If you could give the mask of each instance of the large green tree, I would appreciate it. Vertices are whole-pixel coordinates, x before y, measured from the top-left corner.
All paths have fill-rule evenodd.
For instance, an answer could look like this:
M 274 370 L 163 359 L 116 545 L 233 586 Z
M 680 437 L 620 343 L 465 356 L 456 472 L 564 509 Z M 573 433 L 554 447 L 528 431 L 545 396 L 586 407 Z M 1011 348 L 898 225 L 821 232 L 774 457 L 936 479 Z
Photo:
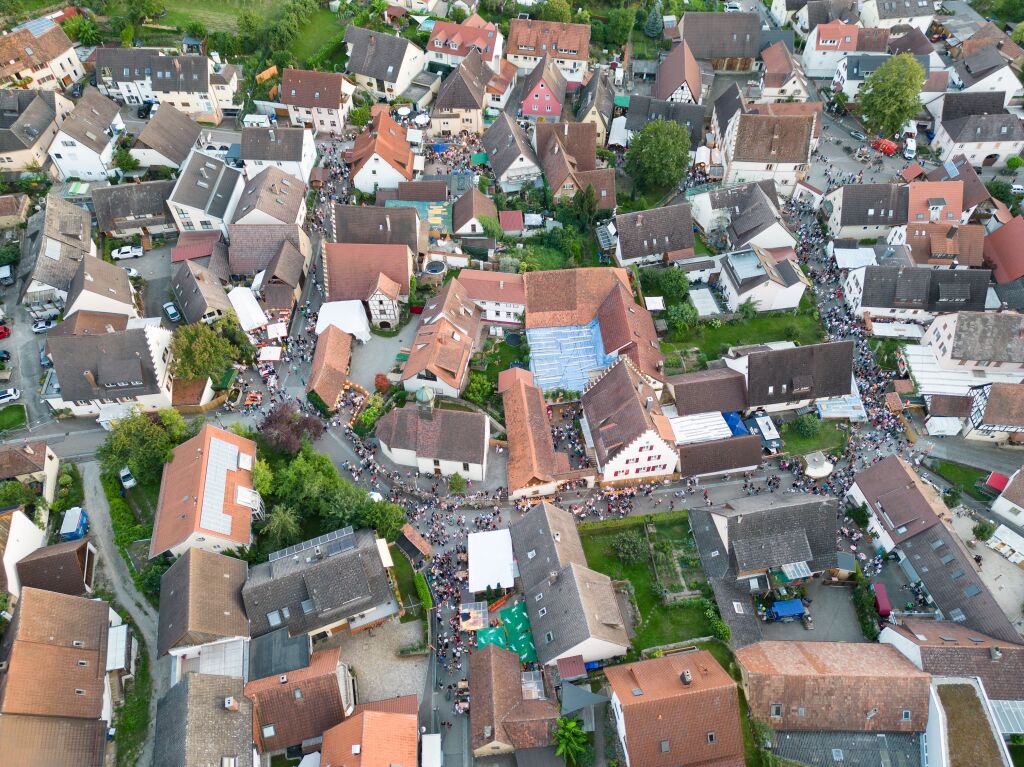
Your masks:
M 924 83 L 925 73 L 920 63 L 910 54 L 900 54 L 889 59 L 865 79 L 858 98 L 865 124 L 875 132 L 884 137 L 891 137 L 901 132 L 907 122 L 916 116 L 921 110 L 920 94 Z
M 610 44 L 616 46 L 623 46 L 627 41 L 631 30 L 635 22 L 635 12 L 627 8 L 617 8 L 611 10 L 608 14 L 608 21 L 606 27 L 606 41 Z
M 299 515 L 292 507 L 282 504 L 277 504 L 270 511 L 262 527 L 261 533 L 267 537 L 273 548 L 277 549 L 298 542 L 301 536 L 301 528 Z
M 649 189 L 669 187 L 678 184 L 689 164 L 690 137 L 687 128 L 674 121 L 666 120 L 654 120 L 647 123 L 644 127 L 631 141 L 626 154 L 626 170 L 641 187 Z
M 374 529 L 379 536 L 391 543 L 395 540 L 406 522 L 405 513 L 401 506 L 387 501 L 369 503 L 359 521 L 362 526 Z
M 171 370 L 175 378 L 186 380 L 204 380 L 208 377 L 216 380 L 231 366 L 236 349 L 228 340 L 203 322 L 179 326 L 174 332 L 171 347 Z
M 580 761 L 587 749 L 587 735 L 580 720 L 574 717 L 560 717 L 556 722 L 552 733 L 556 746 L 556 755 L 561 757 L 568 767 L 575 767 Z
M 105 441 L 96 453 L 105 471 L 115 473 L 126 465 L 138 481 L 144 484 L 159 482 L 164 465 L 170 458 L 174 443 L 159 419 L 152 418 L 149 414 L 136 413 L 115 423 Z
M 572 19 L 570 6 L 566 0 L 548 0 L 541 8 L 539 12 L 539 18 L 542 20 L 566 23 L 570 23 Z
M 659 38 L 662 34 L 664 26 L 661 2 L 655 2 L 648 15 L 644 27 L 644 34 L 650 38 Z

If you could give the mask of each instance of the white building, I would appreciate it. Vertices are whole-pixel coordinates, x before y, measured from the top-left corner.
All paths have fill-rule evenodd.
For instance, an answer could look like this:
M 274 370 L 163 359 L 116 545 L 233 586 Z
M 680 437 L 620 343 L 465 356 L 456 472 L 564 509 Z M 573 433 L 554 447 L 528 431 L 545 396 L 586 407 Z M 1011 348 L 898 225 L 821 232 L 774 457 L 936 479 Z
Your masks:
M 268 167 L 276 167 L 307 185 L 316 162 L 316 148 L 312 131 L 304 128 L 276 128 L 246 127 L 242 132 L 239 158 L 243 164 L 247 178 L 251 179 Z
M 458 474 L 464 479 L 483 482 L 486 477 L 490 433 L 489 418 L 483 413 L 435 409 L 433 391 L 428 387 L 422 387 L 416 393 L 416 404 L 390 410 L 378 421 L 375 433 L 383 454 L 396 465 L 415 468 L 420 474 L 449 477 Z M 437 438 L 443 433 L 444 439 Z
M 352 105 L 356 85 L 340 73 L 285 68 L 283 73 L 279 96 L 281 103 L 287 105 L 289 124 L 310 129 L 315 133 L 338 134 L 344 130 L 347 117 Z
M 106 262 L 93 256 L 86 256 L 80 263 L 71 284 L 65 304 L 64 317 L 66 319 L 81 311 L 109 314 L 132 318 L 139 317 L 135 291 L 125 270 L 115 264 Z
M 348 57 L 346 71 L 356 84 L 367 89 L 378 99 L 392 100 L 407 90 L 415 78 L 425 68 L 426 59 L 422 50 L 405 38 L 387 33 L 368 30 L 354 25 L 349 25 L 345 32 L 344 41 L 347 47 Z
M 16 599 L 21 591 L 20 580 L 16 566 L 17 562 L 43 546 L 46 541 L 46 531 L 38 526 L 20 509 L 10 509 L 0 513 L 0 521 L 5 521 L 8 530 L 6 539 L 0 547 L 0 558 L 5 575 L 6 593 Z
M 637 370 L 629 359 L 621 358 L 583 392 L 581 397 L 582 413 L 581 425 L 588 447 L 592 447 L 597 467 L 605 482 L 628 481 L 650 481 L 671 476 L 676 472 L 678 461 L 675 439 L 669 420 L 661 411 L 657 393 L 646 377 Z
M 844 282 L 843 300 L 855 316 L 869 314 L 873 321 L 882 320 L 891 322 L 927 325 L 939 314 L 964 310 L 984 310 L 991 273 L 983 269 L 939 270 L 925 267 L 870 266 L 850 269 Z M 914 337 L 919 337 L 923 330 L 918 330 Z
M 125 128 L 117 104 L 101 95 L 97 90 L 89 88 L 75 108 L 61 126 L 48 152 L 62 179 L 75 178 L 85 181 L 95 181 L 104 180 L 117 172 L 112 159 L 118 141 Z
M 473 50 L 478 50 L 486 63 L 496 73 L 500 72 L 504 49 L 504 37 L 496 25 L 483 19 L 478 15 L 474 14 L 459 24 L 446 21 L 436 21 L 430 35 L 426 50 L 427 59 L 431 63 L 454 68 Z
M 176 226 L 180 232 L 210 230 L 219 230 L 227 237 L 227 227 L 233 218 L 239 200 L 244 190 L 244 179 L 242 171 L 228 166 L 221 160 L 194 150 L 183 167 L 168 202 Z
M 61 307 L 68 294 L 73 276 L 84 256 L 96 256 L 97 248 L 91 236 L 91 214 L 85 208 L 77 206 L 59 196 L 50 195 L 46 197 L 43 225 L 37 253 L 28 283 L 22 293 L 21 303 L 26 305 L 48 303 Z
M 48 19 L 35 19 L 9 32 L 5 31 L 0 42 L 0 79 L 4 88 L 29 86 L 42 90 L 64 90 L 85 76 L 85 71 L 72 43 L 62 28 Z
M 274 167 L 268 167 L 246 181 L 243 192 L 237 204 L 232 224 L 263 225 L 286 224 L 302 225 L 306 215 L 306 185 L 281 169 Z
M 1024 521 L 1024 486 L 1024 470 L 1018 469 L 1011 477 L 999 497 L 992 502 L 991 510 L 1012 523 L 1019 525 Z
M 809 167 L 816 116 L 783 116 L 752 114 L 742 114 L 737 117 L 727 135 L 724 155 L 725 167 L 723 178 L 723 185 L 737 184 L 754 181 L 769 180 L 774 182 L 780 194 L 787 197 L 792 195 L 798 181 L 804 179 Z
M 760 311 L 792 310 L 798 307 L 805 290 L 811 286 L 810 281 L 795 261 L 785 259 L 777 261 L 767 250 L 756 247 L 721 256 L 722 265 L 720 285 L 723 290 L 729 310 L 736 313 L 741 305 L 749 301 Z
M 218 83 L 223 88 L 215 91 L 213 79 L 223 80 L 223 77 L 214 78 L 214 71 L 217 65 L 205 56 L 189 55 L 168 56 L 155 49 L 123 48 L 97 48 L 96 55 L 97 86 L 102 93 L 130 105 L 138 105 L 149 102 L 172 106 L 195 120 L 201 120 L 219 124 L 223 118 L 223 103 L 229 90 L 232 98 L 237 87 L 237 76 Z
M 509 325 L 523 325 L 526 299 L 524 278 L 521 274 L 494 272 L 487 272 L 471 269 L 463 269 L 457 279 L 465 289 L 468 297 L 481 309 L 481 321 L 488 324 Z
M 1013 98 L 1019 95 L 1022 90 L 1021 84 L 1014 73 L 1008 61 L 1004 58 L 994 44 L 954 63 L 950 70 L 950 89 L 962 93 L 997 93 L 1002 94 L 1004 108 L 1008 106 Z
M 129 153 L 145 168 L 159 166 L 176 169 L 184 165 L 193 150 L 203 145 L 201 139 L 202 129 L 197 123 L 182 112 L 169 105 L 161 107 L 150 119 L 139 135 Z
M 910 26 L 915 27 L 923 33 L 927 33 L 935 14 L 935 8 L 930 0 L 865 0 L 859 5 L 860 15 L 860 23 L 866 28 L 886 28 L 891 29 L 898 26 Z
M 690 203 L 693 220 L 705 234 L 724 232 L 731 249 L 756 246 L 771 250 L 782 248 L 795 248 L 797 241 L 785 224 L 778 209 L 778 196 L 774 183 L 768 181 L 748 184 L 700 193 L 691 198 Z

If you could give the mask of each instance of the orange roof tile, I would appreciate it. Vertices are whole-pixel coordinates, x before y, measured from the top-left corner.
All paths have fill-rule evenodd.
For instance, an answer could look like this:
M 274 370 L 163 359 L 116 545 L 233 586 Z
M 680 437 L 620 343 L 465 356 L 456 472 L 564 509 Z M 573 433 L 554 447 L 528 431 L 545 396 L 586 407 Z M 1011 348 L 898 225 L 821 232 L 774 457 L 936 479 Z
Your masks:
M 335 407 L 341 395 L 348 377 L 351 355 L 352 336 L 332 324 L 318 337 L 306 390 L 317 394 L 329 408 Z
M 589 57 L 589 47 L 591 30 L 589 25 L 527 19 L 511 19 L 507 43 L 507 54 L 534 57 L 540 57 L 548 53 L 560 59 L 586 61 Z
M 617 282 L 629 289 L 630 285 L 628 272 L 621 268 L 592 267 L 588 268 L 528 272 L 524 276 L 527 309 L 526 328 L 585 325 L 595 318 L 602 303 Z
M 406 137 L 406 129 L 394 121 L 385 109 L 376 111 L 368 128 L 357 136 L 352 151 L 352 177 L 356 175 L 375 154 L 392 166 L 408 180 L 413 179 L 414 163 L 412 148 Z
M 526 304 L 525 283 L 523 275 L 511 273 L 493 272 L 467 269 L 460 272 L 458 279 L 465 289 L 470 299 L 477 301 L 488 301 L 522 305 Z
M 935 222 L 950 223 L 958 223 L 963 210 L 963 180 L 932 182 L 927 181 L 911 183 L 908 187 L 908 230 L 916 223 L 924 224 L 932 221 L 932 210 L 937 208 L 939 217 Z
M 368 710 L 364 710 L 324 732 L 321 753 L 321 767 L 416 767 L 418 756 L 418 728 L 416 715 Z
M 409 380 L 422 371 L 428 371 L 446 384 L 461 390 L 467 380 L 470 360 L 481 327 L 480 310 L 469 298 L 465 289 L 456 279 L 446 285 L 439 294 L 426 305 L 421 321 L 414 338 L 410 354 L 403 367 L 401 380 Z
M 246 546 L 251 542 L 251 508 L 238 502 L 239 490 L 253 490 L 251 468 L 229 467 L 223 479 L 210 470 L 211 446 L 215 440 L 229 444 L 254 461 L 256 452 L 255 443 L 236 434 L 206 423 L 197 435 L 174 449 L 171 462 L 165 465 L 162 478 L 150 549 L 150 559 L 184 542 L 194 533 L 216 537 L 230 544 Z M 230 529 L 227 533 L 203 525 L 202 514 L 204 500 L 209 493 L 212 503 L 221 492 L 223 496 L 223 506 L 213 512 L 228 516 Z
M 380 275 L 385 275 L 400 288 L 397 295 L 407 295 L 413 274 L 413 253 L 406 244 L 369 244 L 336 242 L 326 244 L 324 251 L 325 275 L 325 289 L 328 301 L 351 300 L 368 301 L 378 284 Z
M 474 14 L 460 24 L 444 21 L 437 21 L 432 30 L 427 46 L 427 51 L 442 51 L 449 56 L 467 56 L 472 49 L 477 49 L 485 61 L 492 61 L 496 50 L 496 44 L 500 33 L 494 24 L 486 21 L 476 14 Z
M 553 482 L 559 474 L 570 471 L 568 456 L 554 450 L 551 434 L 551 426 L 548 418 L 542 390 L 534 385 L 532 373 L 522 368 L 511 368 L 499 374 L 498 389 L 502 396 L 508 447 L 507 474 L 509 491 L 513 492 L 528 486 Z

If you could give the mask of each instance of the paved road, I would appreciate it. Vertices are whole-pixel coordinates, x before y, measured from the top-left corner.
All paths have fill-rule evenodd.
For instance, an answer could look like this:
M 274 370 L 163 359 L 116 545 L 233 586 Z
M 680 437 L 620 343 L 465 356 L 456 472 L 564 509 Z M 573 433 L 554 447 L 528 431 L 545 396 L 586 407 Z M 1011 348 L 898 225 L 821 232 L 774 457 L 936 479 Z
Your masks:
M 150 706 L 150 724 L 146 743 L 137 765 L 152 765 L 157 702 L 166 691 L 167 675 L 157 673 L 157 646 L 158 614 L 137 591 L 126 564 L 115 545 L 108 503 L 101 485 L 99 465 L 94 460 L 81 464 L 86 504 L 93 529 L 93 539 L 98 547 L 104 574 L 118 602 L 131 616 L 146 647 L 149 656 L 153 690 Z

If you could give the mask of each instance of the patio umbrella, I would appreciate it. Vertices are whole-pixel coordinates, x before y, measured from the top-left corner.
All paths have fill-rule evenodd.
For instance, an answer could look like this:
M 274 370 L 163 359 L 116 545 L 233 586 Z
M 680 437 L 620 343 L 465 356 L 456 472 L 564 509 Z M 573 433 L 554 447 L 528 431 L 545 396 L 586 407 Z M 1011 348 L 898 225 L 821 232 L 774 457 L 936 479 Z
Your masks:
M 411 114 L 411 109 L 408 107 L 402 107 L 397 110 L 397 114 L 402 117 L 406 117 Z

